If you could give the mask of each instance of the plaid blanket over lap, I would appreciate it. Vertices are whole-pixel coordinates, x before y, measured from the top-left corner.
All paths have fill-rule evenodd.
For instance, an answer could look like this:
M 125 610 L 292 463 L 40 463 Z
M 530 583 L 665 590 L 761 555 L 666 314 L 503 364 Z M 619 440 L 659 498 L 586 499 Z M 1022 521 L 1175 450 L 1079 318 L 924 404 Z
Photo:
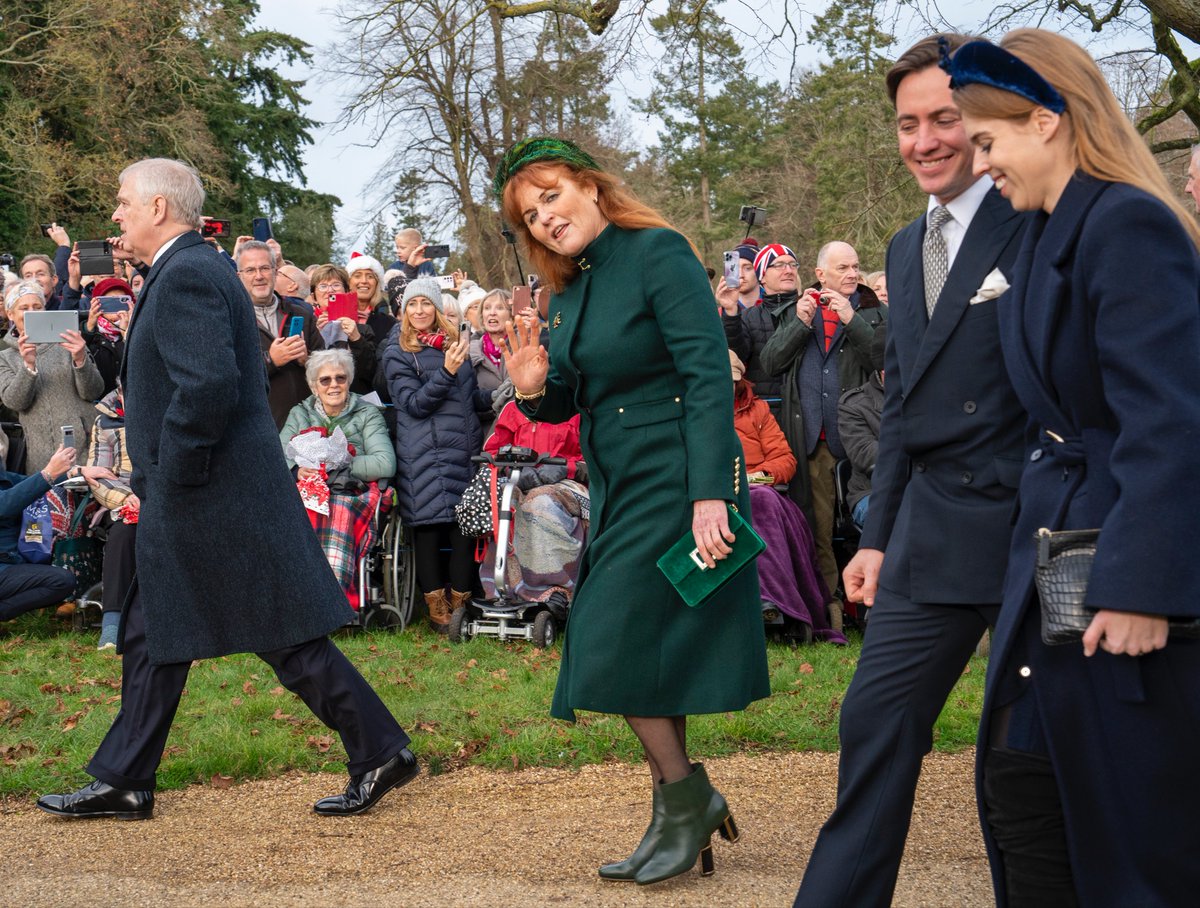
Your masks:
M 381 494 L 377 482 L 370 482 L 364 492 L 358 495 L 331 494 L 329 502 L 330 513 L 326 516 L 311 511 L 307 513 L 332 569 L 353 608 L 358 609 L 357 568 L 358 559 L 375 541 L 376 530 L 373 518 L 376 504 L 381 502 Z M 390 489 L 380 505 L 381 517 L 390 510 L 395 495 Z

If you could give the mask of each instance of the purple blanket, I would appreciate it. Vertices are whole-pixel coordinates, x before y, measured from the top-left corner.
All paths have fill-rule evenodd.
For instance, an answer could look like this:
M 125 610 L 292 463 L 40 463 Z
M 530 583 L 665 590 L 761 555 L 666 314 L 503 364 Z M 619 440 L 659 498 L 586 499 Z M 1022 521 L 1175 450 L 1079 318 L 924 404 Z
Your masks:
M 766 544 L 766 549 L 757 557 L 761 598 L 776 605 L 782 612 L 812 626 L 814 640 L 845 644 L 847 639 L 829 626 L 826 604 L 832 598 L 816 565 L 816 553 L 812 533 L 802 512 L 790 499 L 768 486 L 756 485 L 751 488 L 752 525 Z

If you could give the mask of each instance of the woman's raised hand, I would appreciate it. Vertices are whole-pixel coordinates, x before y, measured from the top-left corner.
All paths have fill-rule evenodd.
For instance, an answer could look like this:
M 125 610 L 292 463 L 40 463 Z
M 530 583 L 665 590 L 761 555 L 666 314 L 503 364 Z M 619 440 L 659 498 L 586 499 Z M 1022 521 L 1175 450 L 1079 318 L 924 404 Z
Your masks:
M 468 357 L 470 337 L 465 331 L 457 341 L 445 347 L 444 354 L 444 368 L 452 375 L 456 375 Z
M 524 395 L 533 395 L 542 390 L 546 382 L 548 371 L 548 354 L 539 341 L 540 329 L 537 323 L 529 324 L 522 319 L 516 319 L 507 325 L 507 349 L 503 354 L 505 366 L 516 390 Z

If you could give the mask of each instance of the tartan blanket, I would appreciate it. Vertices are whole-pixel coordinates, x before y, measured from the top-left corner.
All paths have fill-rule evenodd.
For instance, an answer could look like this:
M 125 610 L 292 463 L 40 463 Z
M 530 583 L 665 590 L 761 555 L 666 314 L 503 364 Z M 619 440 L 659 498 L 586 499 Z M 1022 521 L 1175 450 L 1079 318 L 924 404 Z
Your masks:
M 381 517 L 389 511 L 394 501 L 394 491 L 389 489 L 381 504 L 381 494 L 377 482 L 369 482 L 365 491 L 357 495 L 335 493 L 330 495 L 328 516 L 306 510 L 322 548 L 353 609 L 358 609 L 357 568 L 358 561 L 375 540 L 376 528 L 373 519 L 376 504 L 380 503 Z

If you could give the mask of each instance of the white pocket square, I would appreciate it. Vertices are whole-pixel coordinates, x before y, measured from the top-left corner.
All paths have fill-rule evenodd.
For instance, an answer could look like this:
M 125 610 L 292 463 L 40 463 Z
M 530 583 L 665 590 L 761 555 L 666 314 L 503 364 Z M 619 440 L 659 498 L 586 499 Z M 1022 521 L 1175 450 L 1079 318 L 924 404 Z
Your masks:
M 998 268 L 994 268 L 986 277 L 983 283 L 969 302 L 970 306 L 997 298 L 1010 288 L 1005 277 Z

